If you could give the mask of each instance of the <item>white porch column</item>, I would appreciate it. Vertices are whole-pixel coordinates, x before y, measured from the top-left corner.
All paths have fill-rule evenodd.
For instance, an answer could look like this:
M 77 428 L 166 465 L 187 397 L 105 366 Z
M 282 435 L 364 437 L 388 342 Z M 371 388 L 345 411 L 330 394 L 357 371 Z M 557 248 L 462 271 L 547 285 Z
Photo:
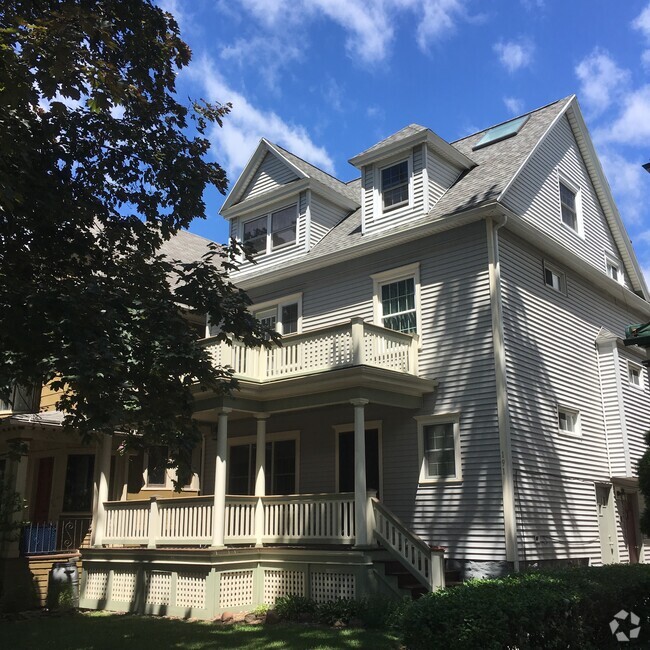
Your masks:
M 102 545 L 104 535 L 106 515 L 104 503 L 109 499 L 109 481 L 111 461 L 112 435 L 108 434 L 103 434 L 100 439 L 97 457 L 98 465 L 98 469 L 96 475 L 96 501 L 92 525 L 92 530 L 91 545 L 95 547 Z
M 265 477 L 266 421 L 270 415 L 263 413 L 259 413 L 255 415 L 257 423 L 256 436 L 256 462 L 255 485 L 255 495 L 258 499 L 256 504 L 255 523 L 256 547 L 261 547 L 264 530 L 264 511 L 263 498 L 265 495 Z
M 214 496 L 213 509 L 213 533 L 212 546 L 218 548 L 224 548 L 225 526 L 226 477 L 227 449 L 227 432 L 228 414 L 233 410 L 229 408 L 222 408 L 218 416 L 217 443 L 215 466 Z
M 368 544 L 367 525 L 367 501 L 366 476 L 365 431 L 365 407 L 368 403 L 368 399 L 354 399 L 350 401 L 354 408 L 354 447 L 355 469 L 355 527 L 356 531 L 355 546 L 364 546 Z

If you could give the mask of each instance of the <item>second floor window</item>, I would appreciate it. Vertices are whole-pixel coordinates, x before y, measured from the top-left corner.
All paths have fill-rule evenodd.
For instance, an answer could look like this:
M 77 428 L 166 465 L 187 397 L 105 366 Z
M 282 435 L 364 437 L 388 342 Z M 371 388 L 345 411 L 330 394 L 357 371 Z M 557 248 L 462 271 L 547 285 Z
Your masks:
M 297 205 L 292 205 L 243 223 L 243 242 L 252 248 L 255 253 L 266 253 L 296 243 Z
M 407 333 L 417 332 L 417 322 L 415 292 L 415 281 L 413 277 L 381 285 L 381 303 L 383 327 Z
M 389 210 L 407 204 L 409 200 L 409 185 L 408 162 L 406 160 L 381 170 L 381 192 L 382 196 L 383 210 Z

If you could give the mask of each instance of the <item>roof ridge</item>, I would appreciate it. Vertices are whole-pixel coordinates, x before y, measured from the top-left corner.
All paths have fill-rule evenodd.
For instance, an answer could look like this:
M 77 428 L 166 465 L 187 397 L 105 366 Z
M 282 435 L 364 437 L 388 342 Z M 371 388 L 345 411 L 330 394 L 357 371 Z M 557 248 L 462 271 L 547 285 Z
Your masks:
M 296 154 L 273 142 L 270 141 L 268 142 L 282 151 L 296 158 L 305 164 L 310 166 L 322 173 L 328 176 L 334 180 L 344 185 L 348 184 L 335 176 L 322 169 L 316 165 L 307 161 L 301 157 Z

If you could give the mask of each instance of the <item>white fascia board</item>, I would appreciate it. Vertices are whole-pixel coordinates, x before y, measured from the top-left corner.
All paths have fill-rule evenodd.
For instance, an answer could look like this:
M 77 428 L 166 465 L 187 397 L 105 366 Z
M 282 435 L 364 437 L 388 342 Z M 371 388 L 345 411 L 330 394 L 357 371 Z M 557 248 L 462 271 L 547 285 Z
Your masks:
M 274 145 L 264 138 L 261 138 L 259 144 L 244 168 L 231 190 L 221 208 L 220 213 L 225 216 L 224 211 L 228 210 L 235 205 L 248 185 L 253 176 L 259 167 L 266 153 L 270 151 L 284 162 L 299 178 L 303 179 L 307 177 L 305 173 L 288 160 Z
M 649 298 L 648 288 L 625 227 L 612 195 L 609 184 L 604 173 L 575 96 L 570 103 L 570 110 L 567 115 L 585 162 L 586 166 L 602 207 L 611 229 L 634 289 L 642 292 L 645 297 Z
M 310 179 L 304 179 L 291 182 L 247 200 L 241 203 L 234 205 L 227 209 L 222 208 L 221 215 L 225 218 L 230 220 L 237 217 L 248 214 L 252 212 L 268 211 L 268 205 L 279 202 L 289 197 L 309 188 Z
M 528 223 L 515 213 L 504 206 L 500 206 L 507 217 L 505 228 L 531 243 L 540 250 L 556 259 L 561 261 L 562 265 L 572 270 L 595 286 L 602 289 L 615 298 L 627 307 L 650 319 L 650 303 L 634 293 L 629 289 L 612 279 L 600 270 L 576 255 L 573 251 Z
M 470 169 L 476 166 L 477 164 L 429 129 L 419 132 L 400 140 L 387 144 L 380 148 L 366 154 L 360 154 L 349 160 L 349 163 L 358 168 L 390 157 L 405 149 L 414 147 L 419 144 L 426 143 L 442 157 L 462 169 Z

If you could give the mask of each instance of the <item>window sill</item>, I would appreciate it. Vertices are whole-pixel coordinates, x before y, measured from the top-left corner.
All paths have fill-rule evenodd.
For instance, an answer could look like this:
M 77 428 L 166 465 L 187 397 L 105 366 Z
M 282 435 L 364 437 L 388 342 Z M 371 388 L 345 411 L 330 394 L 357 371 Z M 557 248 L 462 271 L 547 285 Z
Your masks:
M 420 478 L 418 482 L 419 485 L 446 484 L 447 483 L 462 483 L 462 477 L 442 477 L 438 478 Z
M 403 201 L 403 202 L 396 204 L 392 205 L 389 207 L 383 207 L 382 210 L 382 214 L 384 214 L 392 212 L 400 208 L 407 207 L 411 206 L 409 201 Z

